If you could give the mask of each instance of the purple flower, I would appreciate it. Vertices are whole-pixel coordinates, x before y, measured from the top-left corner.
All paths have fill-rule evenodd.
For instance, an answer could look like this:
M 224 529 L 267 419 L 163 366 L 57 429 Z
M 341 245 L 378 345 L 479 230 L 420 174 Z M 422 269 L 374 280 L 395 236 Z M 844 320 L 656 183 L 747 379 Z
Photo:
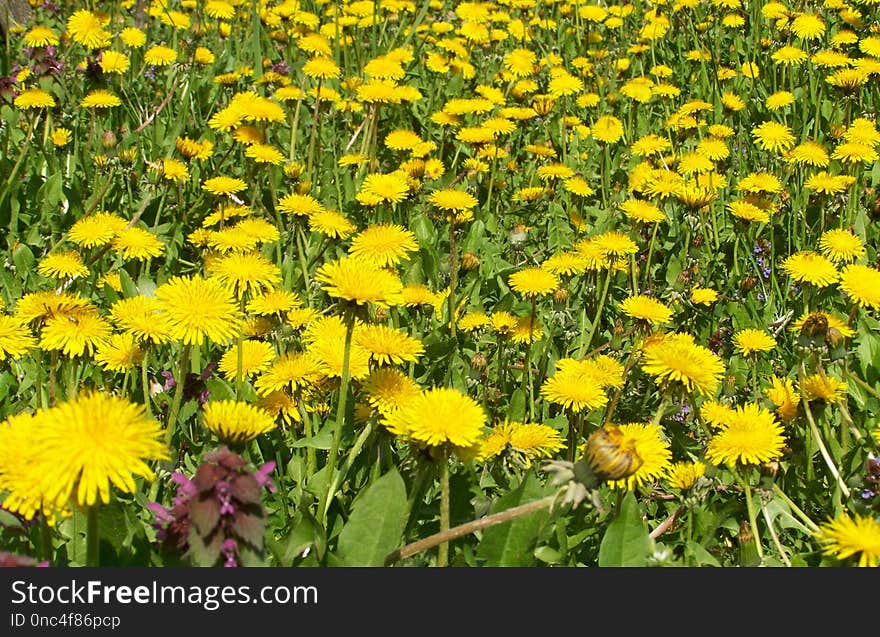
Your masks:
M 277 489 L 269 475 L 275 468 L 276 464 L 275 461 L 269 461 L 260 467 L 255 474 L 255 477 L 259 485 L 267 488 L 272 493 L 276 493 Z
M 224 567 L 237 567 L 238 565 L 236 560 L 237 546 L 236 542 L 232 538 L 228 538 L 223 542 L 221 550 L 225 558 Z

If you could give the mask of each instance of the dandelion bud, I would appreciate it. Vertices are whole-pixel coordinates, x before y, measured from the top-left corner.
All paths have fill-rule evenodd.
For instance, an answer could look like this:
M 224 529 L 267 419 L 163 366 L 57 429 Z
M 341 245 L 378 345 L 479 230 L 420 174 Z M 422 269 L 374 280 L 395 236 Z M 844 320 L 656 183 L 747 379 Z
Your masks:
M 463 270 L 469 271 L 478 268 L 480 264 L 480 260 L 478 256 L 472 252 L 468 251 L 462 255 L 460 263 Z
M 635 473 L 643 465 L 643 460 L 638 454 L 633 443 L 625 440 L 622 432 L 617 426 L 609 425 L 592 432 L 587 441 L 586 456 L 589 464 L 593 471 L 600 477 L 607 480 L 619 480 L 624 479 Z
M 284 171 L 285 175 L 291 178 L 296 179 L 300 177 L 303 172 L 305 167 L 301 162 L 292 161 L 287 163 L 284 167 Z
M 481 352 L 476 352 L 471 359 L 471 364 L 472 368 L 478 371 L 484 370 L 487 366 L 488 362 L 486 356 Z
M 532 106 L 539 115 L 544 116 L 548 114 L 553 108 L 555 101 L 550 95 L 537 95 L 535 98 Z
M 742 279 L 741 284 L 741 289 L 747 292 L 752 290 L 755 286 L 757 282 L 756 278 L 752 276 L 747 276 Z
M 567 301 L 570 295 L 569 289 L 562 287 L 555 289 L 553 296 L 553 301 L 556 303 L 563 303 Z
M 376 312 L 376 322 L 382 322 L 388 320 L 388 310 L 382 307 L 377 307 Z
M 295 190 L 296 190 L 297 194 L 304 195 L 308 194 L 311 190 L 312 182 L 307 180 L 305 180 L 297 183 Z
M 760 465 L 760 471 L 763 476 L 775 477 L 778 472 L 780 466 L 778 460 L 771 460 Z
M 137 153 L 135 149 L 126 149 L 119 152 L 119 157 L 122 162 L 126 164 L 132 164 L 136 161 Z
M 115 147 L 117 143 L 117 139 L 115 134 L 111 130 L 107 130 L 102 133 L 101 140 L 102 146 L 106 149 L 111 149 Z

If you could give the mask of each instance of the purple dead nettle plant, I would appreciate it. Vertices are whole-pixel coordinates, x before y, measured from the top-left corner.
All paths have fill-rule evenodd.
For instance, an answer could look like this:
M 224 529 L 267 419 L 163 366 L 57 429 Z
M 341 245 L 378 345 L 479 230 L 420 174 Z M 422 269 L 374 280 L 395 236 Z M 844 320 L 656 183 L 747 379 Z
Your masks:
M 178 488 L 170 509 L 154 502 L 147 505 L 155 515 L 154 526 L 157 530 L 157 541 L 164 550 L 198 566 L 248 566 L 262 563 L 264 552 L 264 538 L 266 526 L 266 511 L 262 503 L 262 490 L 265 486 L 272 494 L 277 490 L 268 475 L 275 469 L 275 462 L 267 462 L 254 472 L 242 457 L 225 447 L 207 454 L 191 480 L 179 472 L 171 475 Z

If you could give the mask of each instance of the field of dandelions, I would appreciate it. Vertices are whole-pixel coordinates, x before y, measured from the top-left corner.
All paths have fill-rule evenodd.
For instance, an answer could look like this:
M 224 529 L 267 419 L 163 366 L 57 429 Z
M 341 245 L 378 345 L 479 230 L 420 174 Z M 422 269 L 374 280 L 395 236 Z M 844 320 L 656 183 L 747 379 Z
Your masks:
M 613 4 L 575 0 L 452 2 L 437 0 L 118 0 L 2 2 L 5 36 L 0 53 L 0 222 L 4 238 L 0 296 L 0 564 L 50 566 L 877 566 L 880 561 L 880 349 L 878 239 L 880 1 L 678 0 Z

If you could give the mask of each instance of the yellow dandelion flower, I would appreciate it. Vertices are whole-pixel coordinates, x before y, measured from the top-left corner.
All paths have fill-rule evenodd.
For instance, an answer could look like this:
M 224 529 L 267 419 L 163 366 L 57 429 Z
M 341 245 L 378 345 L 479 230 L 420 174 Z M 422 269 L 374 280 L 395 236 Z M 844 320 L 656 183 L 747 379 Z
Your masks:
M 156 287 L 155 296 L 158 300 L 158 307 L 164 318 L 171 338 L 186 344 L 199 345 L 207 340 L 217 343 L 227 342 L 238 335 L 241 329 L 238 308 L 231 291 L 216 279 L 206 279 L 196 276 L 176 276 Z
M 376 224 L 367 227 L 356 235 L 352 240 L 349 252 L 352 256 L 380 267 L 394 266 L 408 258 L 409 254 L 418 250 L 418 244 L 414 233 L 400 225 L 394 224 Z
M 487 420 L 484 411 L 476 401 L 455 389 L 442 387 L 424 390 L 417 396 L 403 403 L 395 410 L 387 414 L 382 422 L 393 434 L 405 436 L 429 446 L 440 446 L 448 444 L 458 447 L 469 447 L 478 441 Z
M 665 476 L 671 464 L 671 452 L 669 443 L 662 429 L 659 425 L 639 423 L 631 423 L 616 426 L 621 434 L 621 440 L 619 444 L 624 448 L 632 448 L 642 462 L 635 471 L 626 477 L 618 480 L 609 480 L 608 485 L 614 488 L 632 490 Z
M 724 369 L 723 362 L 707 348 L 696 344 L 693 337 L 685 333 L 672 333 L 645 344 L 643 350 L 644 361 L 641 367 L 644 371 L 654 377 L 656 381 L 665 387 L 680 384 L 686 389 L 705 394 L 713 394 L 717 388 Z
M 816 252 L 808 250 L 804 250 L 795 253 L 784 260 L 781 266 L 782 270 L 791 276 L 795 281 L 807 283 L 820 287 L 828 286 L 838 281 L 840 274 L 833 262 Z
M 236 445 L 244 444 L 275 428 L 277 424 L 274 416 L 269 412 L 250 404 L 231 400 L 210 401 L 205 404 L 203 414 L 203 425 L 224 442 Z
M 44 259 L 41 260 L 37 268 L 38 272 L 45 276 L 60 279 L 69 279 L 88 276 L 89 270 L 82 261 L 80 254 L 75 251 L 62 251 L 47 255 Z
M 776 347 L 776 342 L 772 335 L 771 335 L 764 330 L 749 328 L 738 331 L 734 335 L 733 340 L 736 351 L 745 356 L 749 356 L 772 350 Z
M 815 535 L 822 545 L 824 554 L 843 561 L 858 557 L 857 563 L 859 567 L 876 567 L 880 562 L 880 525 L 874 517 L 866 515 L 842 513 L 837 517 L 822 524 Z
M 372 303 L 384 307 L 400 304 L 401 300 L 402 283 L 396 274 L 379 267 L 372 262 L 356 256 L 346 256 L 320 266 L 314 280 L 325 284 L 323 288 L 330 296 L 343 299 L 358 304 Z
M 760 464 L 780 457 L 785 443 L 782 427 L 776 420 L 773 413 L 755 404 L 751 403 L 742 407 L 738 407 L 727 426 L 720 429 L 709 442 L 706 452 L 706 458 L 715 464 Z

